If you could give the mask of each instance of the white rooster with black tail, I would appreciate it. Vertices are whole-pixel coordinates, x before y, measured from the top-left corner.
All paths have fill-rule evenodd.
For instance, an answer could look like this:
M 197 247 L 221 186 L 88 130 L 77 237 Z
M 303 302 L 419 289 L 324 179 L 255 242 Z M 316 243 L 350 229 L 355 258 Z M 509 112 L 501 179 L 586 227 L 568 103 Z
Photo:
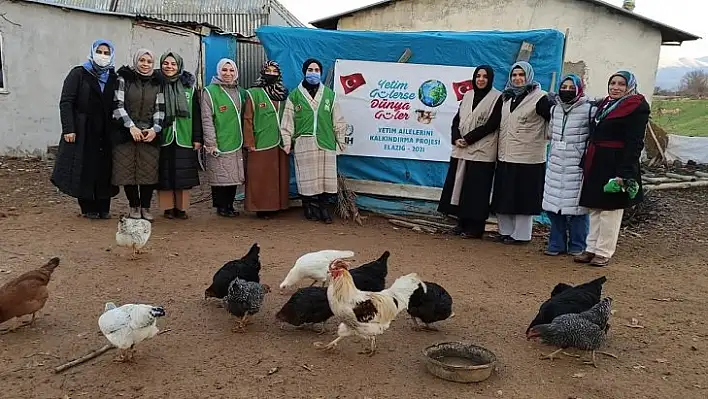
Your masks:
M 108 341 L 120 350 L 120 354 L 119 361 L 129 361 L 133 359 L 135 345 L 158 334 L 159 331 L 156 325 L 157 318 L 166 316 L 164 308 L 160 306 L 155 306 L 143 304 L 127 304 L 117 307 L 112 301 L 105 304 L 104 312 L 99 318 L 98 323 L 101 331 Z

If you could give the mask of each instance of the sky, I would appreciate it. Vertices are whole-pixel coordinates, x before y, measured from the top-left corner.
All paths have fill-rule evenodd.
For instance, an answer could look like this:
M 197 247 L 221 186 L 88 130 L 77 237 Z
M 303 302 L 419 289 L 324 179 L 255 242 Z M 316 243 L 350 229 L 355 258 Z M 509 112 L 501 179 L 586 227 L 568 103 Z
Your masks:
M 708 25 L 705 19 L 705 13 L 699 11 L 701 0 L 635 0 L 636 6 L 634 12 L 657 21 L 704 38 L 698 41 L 686 42 L 681 47 L 667 46 L 662 47 L 660 64 L 665 65 L 672 63 L 680 58 L 698 58 L 708 56 Z M 380 0 L 349 0 L 345 1 L 327 0 L 279 0 L 285 7 L 306 25 L 311 21 L 378 2 Z M 604 0 L 616 6 L 622 6 L 622 0 Z

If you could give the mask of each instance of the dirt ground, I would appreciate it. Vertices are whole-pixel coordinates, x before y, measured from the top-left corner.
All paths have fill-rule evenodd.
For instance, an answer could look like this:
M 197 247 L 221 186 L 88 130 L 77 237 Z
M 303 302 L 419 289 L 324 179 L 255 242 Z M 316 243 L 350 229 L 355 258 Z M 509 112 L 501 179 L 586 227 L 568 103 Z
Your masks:
M 214 215 L 207 200 L 192 206 L 189 221 L 156 219 L 146 255 L 136 261 L 129 261 L 129 251 L 115 247 L 116 220 L 92 221 L 79 217 L 75 201 L 57 193 L 48 180 L 52 165 L 42 161 L 1 159 L 0 172 L 0 284 L 56 255 L 62 259 L 50 282 L 50 297 L 34 325 L 0 337 L 0 397 L 5 398 L 440 398 L 704 398 L 708 396 L 708 333 L 706 313 L 708 306 L 706 191 L 663 192 L 659 220 L 623 236 L 611 267 L 600 269 L 573 264 L 568 257 L 549 258 L 542 255 L 543 238 L 523 248 L 397 229 L 381 218 L 368 217 L 363 228 L 340 220 L 329 226 L 303 220 L 297 208 L 274 220 L 260 221 L 249 215 L 228 221 Z M 446 287 L 453 296 L 456 317 L 440 324 L 440 332 L 413 332 L 410 320 L 402 315 L 378 341 L 380 352 L 371 358 L 356 354 L 365 343 L 346 339 L 334 354 L 320 353 L 312 344 L 333 337 L 335 320 L 328 321 L 329 334 L 321 337 L 310 331 L 282 331 L 273 316 L 288 297 L 272 292 L 246 334 L 233 333 L 234 319 L 215 303 L 202 298 L 214 272 L 227 260 L 241 257 L 253 242 L 261 244 L 262 281 L 277 286 L 300 254 L 319 249 L 350 249 L 356 252 L 356 265 L 375 259 L 385 250 L 391 251 L 388 280 L 413 271 Z M 607 350 L 620 356 L 618 360 L 599 356 L 597 370 L 572 358 L 538 360 L 552 349 L 526 340 L 523 332 L 556 282 L 581 283 L 604 274 L 609 278 L 604 291 L 616 301 Z M 54 367 L 103 346 L 107 341 L 98 331 L 97 320 L 106 301 L 163 304 L 168 314 L 158 325 L 170 331 L 138 346 L 135 364 L 113 363 L 114 351 L 56 375 Z M 484 383 L 465 385 L 439 380 L 426 371 L 420 352 L 429 344 L 447 340 L 469 340 L 493 350 L 499 358 L 496 372 Z M 114 215 L 126 209 L 122 194 L 114 204 Z M 628 328 L 633 317 L 642 328 Z

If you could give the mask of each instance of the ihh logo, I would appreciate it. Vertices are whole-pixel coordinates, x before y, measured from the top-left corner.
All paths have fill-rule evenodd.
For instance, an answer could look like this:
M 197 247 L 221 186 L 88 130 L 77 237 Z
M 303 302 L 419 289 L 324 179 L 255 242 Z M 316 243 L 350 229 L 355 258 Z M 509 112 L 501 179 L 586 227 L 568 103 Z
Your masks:
M 345 136 L 345 140 L 344 140 L 346 145 L 353 145 L 354 143 L 354 136 L 353 138 L 354 130 L 354 126 L 347 123 L 346 127 Z

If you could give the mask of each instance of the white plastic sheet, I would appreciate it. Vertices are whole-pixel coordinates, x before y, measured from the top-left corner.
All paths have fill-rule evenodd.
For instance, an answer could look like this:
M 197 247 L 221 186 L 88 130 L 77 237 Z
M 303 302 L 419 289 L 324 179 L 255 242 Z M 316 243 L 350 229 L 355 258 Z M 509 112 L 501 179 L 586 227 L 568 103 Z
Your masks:
M 672 162 L 678 160 L 685 163 L 691 160 L 699 164 L 708 164 L 708 137 L 691 137 L 669 134 L 668 137 L 669 138 L 667 147 L 665 153 L 668 161 Z

